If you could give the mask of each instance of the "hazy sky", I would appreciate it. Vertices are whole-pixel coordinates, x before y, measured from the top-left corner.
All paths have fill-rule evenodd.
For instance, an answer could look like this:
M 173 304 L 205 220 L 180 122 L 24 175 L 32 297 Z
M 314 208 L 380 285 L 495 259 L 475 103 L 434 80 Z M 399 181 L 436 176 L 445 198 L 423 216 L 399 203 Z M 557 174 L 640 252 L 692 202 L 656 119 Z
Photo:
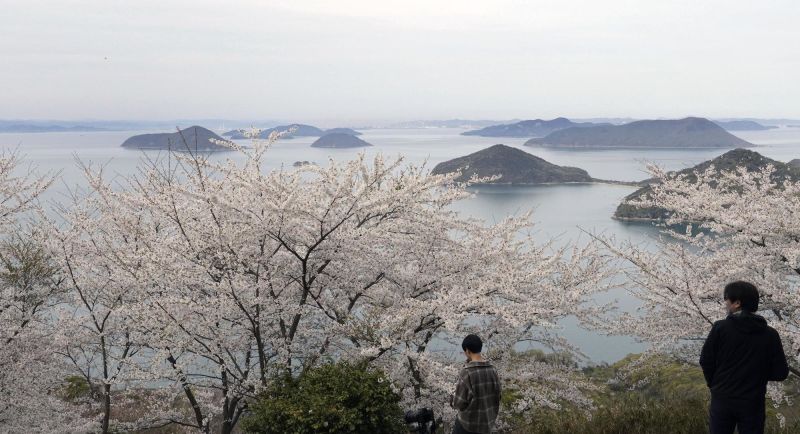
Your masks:
M 745 1 L 603 0 L 518 1 L 514 0 L 391 0 L 136 1 L 0 0 L 0 118 L 125 119 L 223 118 L 363 121 L 389 119 L 479 118 L 498 119 L 568 116 L 670 117 L 690 114 L 717 117 L 800 117 L 800 3 L 796 0 Z

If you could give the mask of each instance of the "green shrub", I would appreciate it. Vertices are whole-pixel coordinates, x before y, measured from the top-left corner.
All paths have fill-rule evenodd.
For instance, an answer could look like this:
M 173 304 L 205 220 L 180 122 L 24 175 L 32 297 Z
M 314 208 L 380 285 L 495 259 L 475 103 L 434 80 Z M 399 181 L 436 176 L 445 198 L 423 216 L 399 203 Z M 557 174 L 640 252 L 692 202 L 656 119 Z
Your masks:
M 251 412 L 242 422 L 242 430 L 247 433 L 291 433 L 296 434 L 317 433 L 405 433 L 405 428 L 402 422 L 402 411 L 399 405 L 399 397 L 392 389 L 389 381 L 382 372 L 370 370 L 364 366 L 345 363 L 335 363 L 307 370 L 296 379 L 289 376 L 277 379 L 251 408 Z
M 608 405 L 597 409 L 590 419 L 584 416 L 579 412 L 567 411 L 542 410 L 533 414 L 530 423 L 519 424 L 513 432 L 521 433 L 560 434 L 572 433 L 595 434 L 691 434 L 708 432 L 706 407 L 703 401 L 691 399 L 661 400 L 651 400 L 630 394 L 625 396 L 619 395 Z
M 65 383 L 62 392 L 63 398 L 68 401 L 73 401 L 88 397 L 91 395 L 92 391 L 89 384 L 83 376 L 70 376 L 65 379 Z
M 710 396 L 701 369 L 697 366 L 689 365 L 667 356 L 651 356 L 641 359 L 642 355 L 629 355 L 621 360 L 609 366 L 597 366 L 585 369 L 585 373 L 596 383 L 605 385 L 608 389 L 600 399 L 621 391 L 635 391 L 644 398 L 657 399 L 665 399 L 671 397 L 682 397 L 686 399 L 707 400 Z M 637 366 L 631 368 L 632 363 Z
M 585 375 L 600 388 L 591 395 L 597 407 L 590 417 L 565 402 L 560 410 L 539 409 L 520 414 L 507 415 L 507 421 L 513 426 L 509 431 L 515 434 L 691 434 L 708 434 L 708 410 L 710 395 L 699 367 L 688 365 L 669 357 L 662 356 L 639 359 L 640 355 L 631 355 L 615 364 L 591 367 L 584 370 Z M 766 434 L 787 434 L 800 432 L 800 420 L 793 415 L 790 407 L 782 407 L 779 411 L 788 417 L 787 427 L 780 428 L 775 409 L 767 405 Z M 504 408 L 512 408 L 516 397 L 513 390 L 504 397 Z M 639 362 L 634 369 L 628 365 L 633 362 Z M 790 381 L 789 390 L 796 390 Z
M 606 405 L 597 409 L 590 419 L 577 412 L 566 410 L 540 410 L 531 415 L 531 421 L 526 423 L 517 423 L 511 431 L 514 434 L 572 434 L 576 433 L 587 434 L 703 434 L 708 433 L 708 400 L 676 396 L 663 399 L 654 399 L 643 397 L 636 393 L 618 394 Z M 800 432 L 800 422 L 789 422 L 786 427 L 781 429 L 773 411 L 768 410 L 765 433 L 770 434 L 786 434 Z

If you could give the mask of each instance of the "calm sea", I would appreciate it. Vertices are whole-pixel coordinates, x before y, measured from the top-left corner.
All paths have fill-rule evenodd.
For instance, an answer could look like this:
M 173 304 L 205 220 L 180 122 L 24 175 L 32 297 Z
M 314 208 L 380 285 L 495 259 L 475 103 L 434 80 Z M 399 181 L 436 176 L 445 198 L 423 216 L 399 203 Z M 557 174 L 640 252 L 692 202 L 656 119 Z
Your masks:
M 462 129 L 377 129 L 363 131 L 361 138 L 375 146 L 364 149 L 320 149 L 308 147 L 315 138 L 297 138 L 277 142 L 267 155 L 268 168 L 291 167 L 295 161 L 304 160 L 325 164 L 329 159 L 342 160 L 350 159 L 363 151 L 369 156 L 382 152 L 387 158 L 402 154 L 408 163 L 425 164 L 430 168 L 443 161 L 468 154 L 498 143 L 521 148 L 552 163 L 583 168 L 594 178 L 625 181 L 638 181 L 648 177 L 644 169 L 646 162 L 652 162 L 669 169 L 679 169 L 691 166 L 722 154 L 724 150 L 618 150 L 584 151 L 531 148 L 523 146 L 525 139 L 487 138 L 460 135 Z M 657 230 L 649 224 L 617 222 L 610 217 L 621 199 L 632 191 L 635 187 L 601 184 L 504 187 L 498 186 L 474 188 L 475 196 L 454 205 L 460 212 L 492 222 L 533 209 L 536 236 L 543 241 L 555 236 L 560 243 L 582 242 L 586 237 L 582 230 L 614 236 L 618 239 L 644 243 L 657 234 Z M 126 138 L 145 131 L 119 132 L 7 134 L 0 134 L 0 148 L 19 150 L 26 162 L 31 164 L 40 172 L 60 173 L 60 179 L 45 196 L 46 201 L 62 200 L 70 188 L 83 185 L 82 175 L 76 161 L 105 166 L 106 174 L 132 174 L 144 153 L 119 147 Z M 642 351 L 646 345 L 624 336 L 607 337 L 581 328 L 571 319 L 562 322 L 564 336 L 583 351 L 592 362 L 613 362 L 632 352 Z M 800 128 L 782 128 L 773 130 L 734 133 L 757 146 L 753 150 L 773 159 L 785 161 L 800 157 Z M 621 309 L 632 310 L 637 306 L 636 299 L 623 292 L 619 291 L 599 297 L 598 301 L 618 300 Z M 213 158 L 229 158 L 233 154 L 221 153 Z

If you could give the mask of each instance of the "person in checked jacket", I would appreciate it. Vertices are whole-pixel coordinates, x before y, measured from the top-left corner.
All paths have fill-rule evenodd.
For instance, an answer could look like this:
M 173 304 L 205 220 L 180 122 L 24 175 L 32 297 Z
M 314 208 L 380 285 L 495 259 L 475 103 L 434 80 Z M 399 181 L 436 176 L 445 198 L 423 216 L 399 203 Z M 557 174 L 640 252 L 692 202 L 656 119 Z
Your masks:
M 501 396 L 501 384 L 496 371 L 490 363 L 481 357 L 482 341 L 477 335 L 472 334 L 465 337 L 462 343 L 462 349 L 467 357 L 467 362 L 460 372 L 455 392 L 451 400 L 451 406 L 459 412 L 455 421 L 453 434 L 490 434 L 498 414 Z

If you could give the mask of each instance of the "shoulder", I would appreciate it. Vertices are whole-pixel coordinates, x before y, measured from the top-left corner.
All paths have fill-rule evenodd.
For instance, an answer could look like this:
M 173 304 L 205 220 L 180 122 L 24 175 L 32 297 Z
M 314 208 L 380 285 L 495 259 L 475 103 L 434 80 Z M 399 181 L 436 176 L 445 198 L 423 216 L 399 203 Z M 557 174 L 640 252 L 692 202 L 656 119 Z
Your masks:
M 728 318 L 727 318 L 715 321 L 712 325 L 712 331 L 717 330 L 719 330 L 728 327 L 732 321 Z
M 779 339 L 779 333 L 777 330 L 770 326 L 767 326 L 766 329 L 767 334 L 771 336 L 772 337 Z
M 490 364 L 486 363 L 481 365 L 471 367 L 467 370 L 469 375 L 473 377 L 478 379 L 482 379 L 494 377 L 497 377 L 497 372 L 494 367 Z

